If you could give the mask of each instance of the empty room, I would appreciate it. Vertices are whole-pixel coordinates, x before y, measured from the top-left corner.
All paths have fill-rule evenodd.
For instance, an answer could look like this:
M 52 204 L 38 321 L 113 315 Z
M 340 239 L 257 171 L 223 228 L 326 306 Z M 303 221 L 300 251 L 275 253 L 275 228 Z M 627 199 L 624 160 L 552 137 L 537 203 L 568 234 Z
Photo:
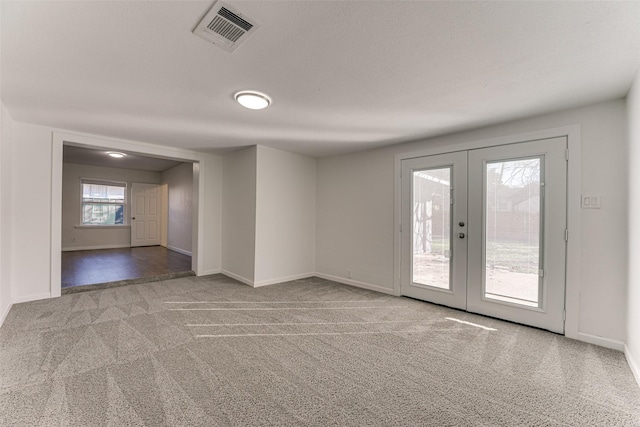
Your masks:
M 193 193 L 193 164 L 189 163 L 113 151 L 96 150 L 66 145 L 63 150 L 62 223 L 62 253 L 61 286 L 64 293 L 88 290 L 87 286 L 102 287 L 155 281 L 192 275 Z
M 640 200 L 640 1 L 591 1 L 549 2 L 525 1 L 0 1 L 0 425 L 393 426 L 559 425 L 640 426 Z

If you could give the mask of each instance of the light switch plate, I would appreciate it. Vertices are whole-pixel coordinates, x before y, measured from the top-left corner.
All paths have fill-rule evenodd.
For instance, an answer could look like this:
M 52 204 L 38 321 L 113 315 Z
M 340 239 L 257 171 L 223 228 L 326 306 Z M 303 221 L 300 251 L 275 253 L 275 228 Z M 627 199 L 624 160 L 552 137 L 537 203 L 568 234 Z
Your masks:
M 584 209 L 601 209 L 601 195 L 593 194 L 582 194 L 581 199 L 581 207 Z

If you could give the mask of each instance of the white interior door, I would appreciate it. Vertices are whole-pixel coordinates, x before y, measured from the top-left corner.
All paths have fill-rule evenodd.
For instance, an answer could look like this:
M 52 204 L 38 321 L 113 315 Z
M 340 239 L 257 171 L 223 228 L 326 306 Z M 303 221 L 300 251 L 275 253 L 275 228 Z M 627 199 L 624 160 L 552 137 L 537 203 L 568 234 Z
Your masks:
M 132 208 L 131 229 L 131 247 L 160 245 L 161 241 L 161 228 L 162 220 L 161 197 L 161 186 L 154 184 L 133 183 L 131 193 Z
M 551 139 L 406 160 L 402 162 L 402 263 L 401 294 L 416 298 L 549 330 L 564 333 L 564 307 L 566 240 L 566 138 Z M 447 191 L 451 193 L 449 213 L 438 205 L 447 202 L 441 195 Z M 443 209 L 443 215 L 437 214 L 438 209 Z

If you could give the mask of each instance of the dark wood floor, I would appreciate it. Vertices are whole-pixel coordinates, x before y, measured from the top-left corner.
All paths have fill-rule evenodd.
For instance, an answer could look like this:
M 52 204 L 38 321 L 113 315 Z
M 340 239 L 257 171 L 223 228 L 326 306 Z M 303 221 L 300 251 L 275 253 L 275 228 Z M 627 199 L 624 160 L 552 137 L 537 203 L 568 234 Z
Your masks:
M 165 248 L 161 246 L 143 247 L 62 252 L 62 288 L 105 283 L 123 280 L 130 280 L 157 276 L 172 273 L 191 271 L 191 257 Z

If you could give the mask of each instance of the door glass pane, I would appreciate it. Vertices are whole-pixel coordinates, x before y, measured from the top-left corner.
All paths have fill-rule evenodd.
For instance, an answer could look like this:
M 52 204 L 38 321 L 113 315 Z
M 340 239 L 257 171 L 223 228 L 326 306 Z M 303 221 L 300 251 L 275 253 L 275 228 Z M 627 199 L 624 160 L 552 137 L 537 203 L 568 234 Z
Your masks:
M 540 255 L 541 251 L 540 226 L 541 199 L 540 195 L 541 181 L 541 158 L 522 159 L 487 163 L 486 169 L 485 216 L 485 246 L 484 297 L 529 306 L 538 307 L 540 302 Z
M 413 195 L 412 199 L 413 217 L 413 282 L 444 289 L 450 289 L 451 253 L 451 233 L 450 229 L 451 213 L 450 193 L 451 187 L 451 167 L 417 171 L 413 171 Z

